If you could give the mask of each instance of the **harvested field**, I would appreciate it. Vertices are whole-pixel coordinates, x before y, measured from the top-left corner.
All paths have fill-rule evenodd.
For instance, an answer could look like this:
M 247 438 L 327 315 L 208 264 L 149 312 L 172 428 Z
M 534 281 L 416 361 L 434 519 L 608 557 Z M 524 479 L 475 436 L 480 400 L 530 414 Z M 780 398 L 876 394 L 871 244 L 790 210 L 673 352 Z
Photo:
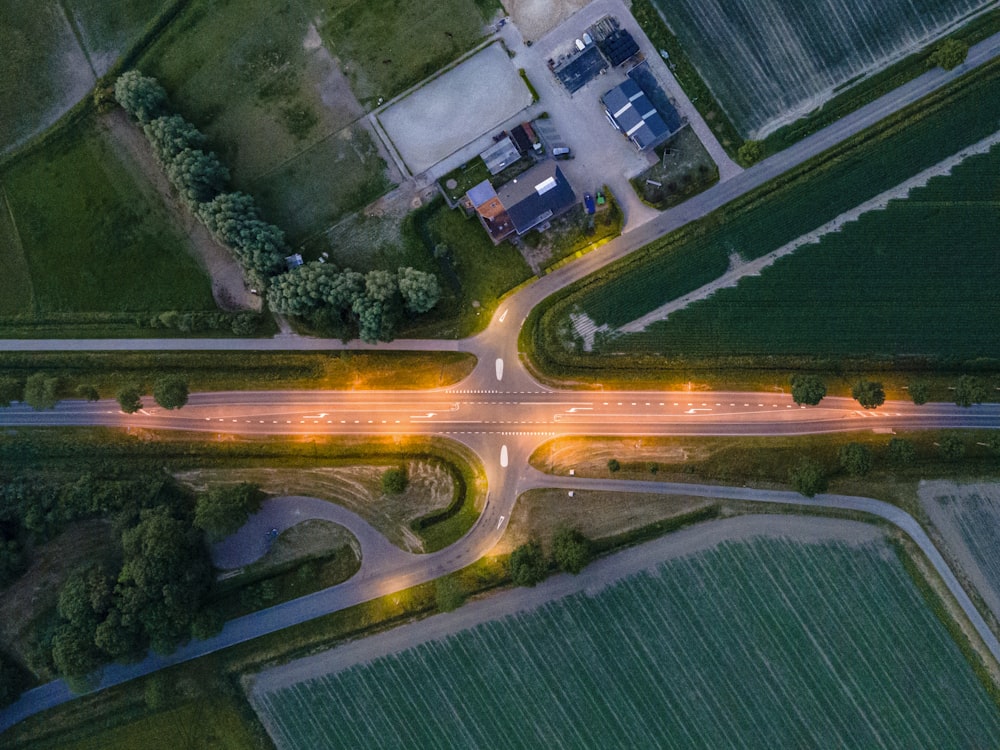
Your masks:
M 412 173 L 422 172 L 531 104 L 532 96 L 503 47 L 498 44 L 493 44 L 423 86 L 380 113 L 379 120 Z

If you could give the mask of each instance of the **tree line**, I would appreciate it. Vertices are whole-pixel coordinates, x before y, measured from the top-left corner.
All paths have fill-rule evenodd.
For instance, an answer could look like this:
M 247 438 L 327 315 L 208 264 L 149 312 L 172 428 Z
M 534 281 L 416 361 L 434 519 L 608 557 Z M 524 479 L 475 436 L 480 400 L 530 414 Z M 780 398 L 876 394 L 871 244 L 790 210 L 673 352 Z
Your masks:
M 827 394 L 827 386 L 819 376 L 811 374 L 796 374 L 791 379 L 791 394 L 796 404 L 805 405 L 817 405 Z M 961 375 L 953 387 L 955 405 L 966 408 L 987 401 L 989 396 L 986 384 L 980 379 L 970 375 Z M 852 387 L 852 396 L 864 409 L 874 409 L 885 403 L 885 392 L 882 382 L 861 378 Z M 914 404 L 922 405 L 928 402 L 930 395 L 930 388 L 928 384 L 920 380 L 909 383 L 907 389 Z
M 363 274 L 327 263 L 312 262 L 286 270 L 286 258 L 290 252 L 283 230 L 263 219 L 253 196 L 229 189 L 230 172 L 215 153 L 207 149 L 207 138 L 196 126 L 170 110 L 166 92 L 156 79 L 131 70 L 118 77 L 114 89 L 115 99 L 142 128 L 156 157 L 182 200 L 221 243 L 232 249 L 252 286 L 268 291 L 268 302 L 273 312 L 299 317 L 317 329 L 347 339 L 358 337 L 369 343 L 392 340 L 403 316 L 424 314 L 435 306 L 440 298 L 440 288 L 436 275 L 403 266 L 394 273 L 380 269 Z

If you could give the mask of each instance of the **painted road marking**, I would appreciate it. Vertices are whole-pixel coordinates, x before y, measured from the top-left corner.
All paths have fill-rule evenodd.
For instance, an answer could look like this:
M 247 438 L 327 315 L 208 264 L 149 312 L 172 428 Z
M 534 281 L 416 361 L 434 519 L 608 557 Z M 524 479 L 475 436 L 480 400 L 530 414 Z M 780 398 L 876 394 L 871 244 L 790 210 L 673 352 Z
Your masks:
M 496 373 L 496 377 L 498 381 L 502 381 L 503 371 L 503 358 L 497 358 L 495 363 Z
M 497 529 L 499 530 L 503 524 L 504 520 L 505 520 L 505 516 L 501 515 L 498 520 Z
M 505 308 L 505 309 L 502 313 L 498 319 L 500 323 L 503 323 L 506 317 L 508 312 L 508 308 Z
M 508 450 L 505 444 L 501 446 L 500 457 L 500 464 L 502 468 L 506 468 L 508 465 Z

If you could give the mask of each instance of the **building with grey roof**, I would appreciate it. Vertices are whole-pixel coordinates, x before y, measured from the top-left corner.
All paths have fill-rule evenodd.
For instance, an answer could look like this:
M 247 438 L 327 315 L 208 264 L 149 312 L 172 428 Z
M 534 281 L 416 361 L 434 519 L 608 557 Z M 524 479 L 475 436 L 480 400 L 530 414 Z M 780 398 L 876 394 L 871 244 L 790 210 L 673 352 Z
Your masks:
M 655 147 L 670 137 L 676 130 L 672 131 L 651 101 L 635 81 L 630 78 L 608 92 L 601 99 L 607 117 L 611 123 L 633 143 L 638 150 L 645 150 Z

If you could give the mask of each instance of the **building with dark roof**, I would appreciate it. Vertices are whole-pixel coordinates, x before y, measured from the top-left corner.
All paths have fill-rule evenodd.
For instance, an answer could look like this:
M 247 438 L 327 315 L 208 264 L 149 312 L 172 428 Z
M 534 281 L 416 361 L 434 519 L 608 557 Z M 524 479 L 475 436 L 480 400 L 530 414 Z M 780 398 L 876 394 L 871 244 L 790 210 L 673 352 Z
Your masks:
M 628 79 L 607 93 L 601 99 L 609 121 L 633 143 L 638 150 L 645 150 L 656 146 L 671 135 L 669 128 L 649 99 L 632 79 Z
M 598 47 L 612 66 L 621 65 L 639 53 L 639 46 L 630 33 L 626 30 L 618 28 L 597 41 Z
M 672 135 L 681 129 L 686 123 L 660 84 L 650 67 L 648 61 L 644 61 L 629 70 L 626 75 L 637 84 L 640 89 L 649 99 L 666 124 Z
M 553 64 L 553 73 L 571 95 L 603 72 L 608 66 L 606 61 L 596 46 L 592 44 L 580 50 Z
M 513 234 L 523 235 L 565 212 L 578 202 L 574 191 L 555 161 L 550 159 L 542 162 L 496 190 L 487 180 L 472 188 L 466 195 L 495 245 Z

